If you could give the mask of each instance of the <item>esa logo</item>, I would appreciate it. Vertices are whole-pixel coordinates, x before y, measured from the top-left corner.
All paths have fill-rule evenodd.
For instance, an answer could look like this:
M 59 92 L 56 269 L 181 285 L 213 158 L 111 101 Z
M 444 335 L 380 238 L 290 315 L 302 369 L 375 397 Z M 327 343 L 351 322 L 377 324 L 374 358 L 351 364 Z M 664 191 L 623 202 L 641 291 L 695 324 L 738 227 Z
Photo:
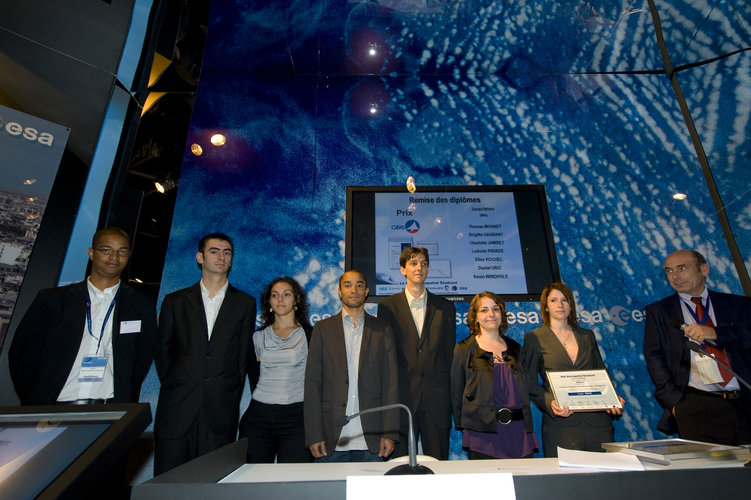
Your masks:
M 418 232 L 420 228 L 420 225 L 418 221 L 412 219 L 407 221 L 404 225 L 398 224 L 391 225 L 391 230 L 405 230 L 409 233 L 413 234 Z
M 3 117 L 0 115 L 0 130 L 1 130 L 14 137 L 21 137 L 29 141 L 36 142 L 43 145 L 51 147 L 55 138 L 52 134 L 45 132 L 40 132 L 36 129 L 32 127 L 25 127 L 16 122 L 11 122 L 5 123 Z

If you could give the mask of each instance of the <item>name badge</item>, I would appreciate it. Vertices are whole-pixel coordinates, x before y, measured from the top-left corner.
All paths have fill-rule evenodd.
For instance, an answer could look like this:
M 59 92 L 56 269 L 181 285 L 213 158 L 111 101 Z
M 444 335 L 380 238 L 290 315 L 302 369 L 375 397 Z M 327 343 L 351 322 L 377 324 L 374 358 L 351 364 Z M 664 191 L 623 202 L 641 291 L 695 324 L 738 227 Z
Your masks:
M 701 376 L 703 383 L 708 384 L 715 384 L 723 382 L 723 378 L 716 362 L 707 356 L 700 356 L 695 362 L 696 369 L 697 369 Z
M 120 334 L 140 333 L 141 329 L 141 320 L 131 320 L 129 321 L 121 321 L 120 328 Z
M 107 362 L 107 356 L 87 356 L 83 358 L 78 378 L 78 382 L 101 382 L 103 379 Z

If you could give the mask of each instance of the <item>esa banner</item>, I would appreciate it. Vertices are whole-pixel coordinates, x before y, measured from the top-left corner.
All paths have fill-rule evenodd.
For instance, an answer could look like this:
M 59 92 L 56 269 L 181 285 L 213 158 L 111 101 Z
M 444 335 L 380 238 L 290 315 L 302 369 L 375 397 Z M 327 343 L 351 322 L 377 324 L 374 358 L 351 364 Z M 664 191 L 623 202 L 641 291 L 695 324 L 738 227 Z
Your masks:
M 0 350 L 4 342 L 8 326 L 36 237 L 70 132 L 70 128 L 0 105 L 0 208 L 0 286 Z

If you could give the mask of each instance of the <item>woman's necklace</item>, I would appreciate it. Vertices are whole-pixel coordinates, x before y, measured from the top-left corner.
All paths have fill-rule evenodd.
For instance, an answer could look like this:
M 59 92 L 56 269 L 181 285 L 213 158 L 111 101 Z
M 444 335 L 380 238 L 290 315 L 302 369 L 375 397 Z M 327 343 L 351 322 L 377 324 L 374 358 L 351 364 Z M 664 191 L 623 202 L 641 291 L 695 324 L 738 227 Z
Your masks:
M 574 338 L 574 340 L 569 347 L 569 340 L 571 340 L 572 330 L 568 329 L 568 333 L 564 339 L 562 339 L 560 334 L 555 330 L 553 330 L 556 337 L 563 346 L 566 352 L 573 363 L 575 363 L 578 352 L 577 345 Z
M 505 363 L 503 358 L 503 354 L 506 350 L 507 346 L 505 342 L 502 338 L 495 340 L 487 340 L 481 334 L 477 338 L 477 342 L 481 349 L 492 354 L 494 362 L 499 363 Z M 501 354 L 496 354 L 496 352 L 501 352 Z
M 567 343 L 570 339 L 572 332 L 571 330 L 568 330 L 568 335 L 564 338 L 566 339 L 561 339 L 561 335 L 556 331 L 554 329 L 554 332 L 561 343 L 564 347 L 565 348 L 567 347 Z

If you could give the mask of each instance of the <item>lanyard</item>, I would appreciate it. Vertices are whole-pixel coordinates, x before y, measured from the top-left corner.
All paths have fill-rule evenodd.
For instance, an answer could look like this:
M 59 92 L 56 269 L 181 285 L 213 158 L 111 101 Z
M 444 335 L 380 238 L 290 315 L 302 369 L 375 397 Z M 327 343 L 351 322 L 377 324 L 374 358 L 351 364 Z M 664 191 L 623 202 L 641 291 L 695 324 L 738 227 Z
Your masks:
M 106 313 L 101 329 L 100 336 L 97 340 L 98 340 L 97 349 L 96 353 L 98 354 L 102 339 L 104 335 L 104 331 L 107 324 L 109 318 L 113 310 L 117 300 L 119 293 L 119 288 L 115 295 L 110 304 Z M 91 303 L 90 296 L 87 291 L 86 313 L 87 327 L 89 335 L 96 339 L 97 337 L 94 336 L 92 330 Z
M 707 301 L 702 318 L 700 320 L 695 311 L 695 303 L 691 303 L 684 301 L 690 314 L 696 323 L 703 325 L 705 324 L 709 317 L 709 312 L 711 307 L 710 298 L 711 297 L 707 296 Z

